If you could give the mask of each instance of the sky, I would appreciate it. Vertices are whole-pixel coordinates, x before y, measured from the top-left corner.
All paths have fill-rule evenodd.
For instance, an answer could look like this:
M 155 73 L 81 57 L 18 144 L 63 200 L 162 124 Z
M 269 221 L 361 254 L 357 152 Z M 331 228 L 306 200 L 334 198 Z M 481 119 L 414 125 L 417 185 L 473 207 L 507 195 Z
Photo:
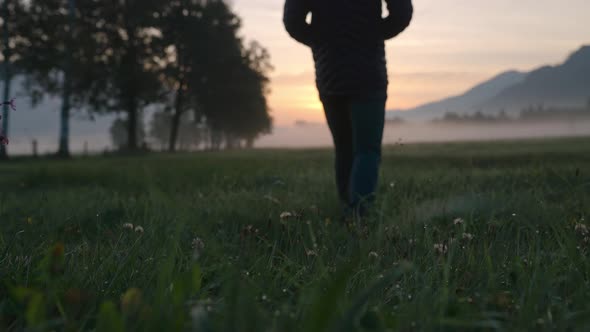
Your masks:
M 490 1 L 474 0 L 414 0 L 415 13 L 413 23 L 403 34 L 387 43 L 387 57 L 390 79 L 388 109 L 405 109 L 460 93 L 500 72 L 511 69 L 530 70 L 545 64 L 557 64 L 565 60 L 566 56 L 584 44 L 590 44 L 590 0 L 494 0 Z M 313 62 L 310 49 L 291 40 L 282 25 L 282 14 L 283 0 L 232 0 L 232 4 L 235 12 L 242 18 L 243 26 L 241 34 L 247 40 L 257 40 L 270 51 L 275 69 L 271 75 L 271 94 L 268 99 L 276 126 L 288 126 L 299 120 L 311 122 L 325 122 L 314 81 Z

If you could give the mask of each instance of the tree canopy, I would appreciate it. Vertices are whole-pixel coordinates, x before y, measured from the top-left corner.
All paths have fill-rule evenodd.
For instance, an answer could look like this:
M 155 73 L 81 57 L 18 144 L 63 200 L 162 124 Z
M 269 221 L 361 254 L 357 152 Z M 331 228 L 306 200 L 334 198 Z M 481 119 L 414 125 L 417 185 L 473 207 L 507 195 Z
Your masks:
M 86 109 L 98 115 L 113 112 L 124 115 L 115 126 L 118 133 L 123 124 L 126 129 L 127 140 L 117 139 L 118 143 L 124 142 L 126 149 L 134 150 L 143 145 L 145 137 L 137 133 L 142 129 L 144 111 L 148 106 L 170 116 L 159 116 L 158 121 L 165 121 L 169 127 L 168 149 L 174 150 L 177 144 L 179 129 L 187 121 L 199 122 L 194 128 L 206 128 L 210 136 L 211 147 L 232 147 L 250 145 L 256 137 L 271 130 L 272 121 L 266 99 L 268 92 L 268 75 L 271 69 L 269 53 L 257 42 L 246 43 L 239 35 L 241 21 L 226 3 L 220 0 L 130 0 L 76 1 L 71 18 L 71 0 L 15 1 L 22 5 L 24 18 L 18 25 L 18 34 L 23 46 L 18 49 L 19 67 L 26 74 L 30 96 L 35 103 L 46 95 L 63 95 L 68 88 L 72 108 Z M 187 112 L 192 112 L 193 116 L 183 116 Z

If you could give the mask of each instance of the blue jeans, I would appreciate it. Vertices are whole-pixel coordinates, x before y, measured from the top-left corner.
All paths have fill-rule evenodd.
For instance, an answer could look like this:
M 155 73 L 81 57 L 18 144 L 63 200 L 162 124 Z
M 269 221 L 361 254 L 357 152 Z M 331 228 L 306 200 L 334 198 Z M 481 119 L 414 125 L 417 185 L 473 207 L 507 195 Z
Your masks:
M 385 116 L 385 104 L 388 96 L 385 91 L 363 96 L 321 96 L 320 98 L 323 104 L 327 121 L 332 135 L 335 148 L 335 167 L 337 188 L 341 201 L 348 207 L 352 208 L 360 215 L 364 214 L 369 204 L 373 201 L 378 181 Z

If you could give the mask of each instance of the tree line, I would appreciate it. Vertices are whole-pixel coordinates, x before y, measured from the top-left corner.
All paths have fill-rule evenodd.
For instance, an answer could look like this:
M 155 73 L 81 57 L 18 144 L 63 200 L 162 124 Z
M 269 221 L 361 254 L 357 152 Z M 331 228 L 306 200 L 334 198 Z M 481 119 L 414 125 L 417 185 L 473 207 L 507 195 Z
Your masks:
M 196 130 L 199 142 L 206 140 L 213 149 L 251 145 L 258 136 L 271 130 L 272 121 L 267 103 L 269 73 L 272 69 L 269 52 L 257 42 L 246 43 L 239 35 L 241 20 L 223 0 L 5 0 L 2 7 L 2 29 L 4 36 L 2 57 L 5 87 L 9 89 L 11 79 L 15 74 L 24 76 L 26 90 L 33 104 L 37 104 L 50 95 L 61 98 L 59 145 L 59 155 L 69 156 L 69 120 L 72 112 L 82 110 L 98 115 L 112 112 L 124 115 L 112 125 L 111 134 L 120 148 L 132 151 L 140 149 L 145 144 L 146 134 L 143 125 L 143 112 L 149 107 L 157 109 L 149 132 L 170 151 L 175 151 L 179 145 L 179 139 L 184 142 L 189 134 L 180 135 L 181 131 Z
M 586 120 L 590 119 L 590 97 L 587 104 L 581 107 L 547 107 L 543 105 L 534 106 L 530 105 L 524 108 L 515 116 L 511 116 L 504 109 L 497 113 L 486 113 L 479 111 L 472 114 L 462 114 L 448 111 L 440 118 L 432 120 L 433 123 L 478 124 L 507 123 L 505 122 L 524 122 L 547 121 L 567 121 Z

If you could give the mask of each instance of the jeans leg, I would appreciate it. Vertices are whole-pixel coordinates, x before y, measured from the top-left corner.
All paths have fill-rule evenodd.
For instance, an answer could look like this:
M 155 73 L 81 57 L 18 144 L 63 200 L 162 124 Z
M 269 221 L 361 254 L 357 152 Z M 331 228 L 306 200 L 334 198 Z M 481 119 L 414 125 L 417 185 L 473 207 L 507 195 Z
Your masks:
M 350 206 L 350 180 L 353 161 L 353 147 L 352 132 L 351 115 L 349 103 L 346 97 L 338 96 L 326 96 L 322 98 L 325 114 L 332 136 L 335 148 L 335 168 L 336 182 L 339 196 L 342 203 L 346 206 Z
M 359 214 L 364 214 L 368 204 L 372 202 L 377 188 L 378 179 L 381 156 L 381 150 L 384 126 L 386 94 L 382 93 L 370 97 L 355 99 L 351 102 L 351 114 L 353 135 L 354 155 L 354 159 L 351 174 L 350 194 L 353 206 L 358 209 Z

